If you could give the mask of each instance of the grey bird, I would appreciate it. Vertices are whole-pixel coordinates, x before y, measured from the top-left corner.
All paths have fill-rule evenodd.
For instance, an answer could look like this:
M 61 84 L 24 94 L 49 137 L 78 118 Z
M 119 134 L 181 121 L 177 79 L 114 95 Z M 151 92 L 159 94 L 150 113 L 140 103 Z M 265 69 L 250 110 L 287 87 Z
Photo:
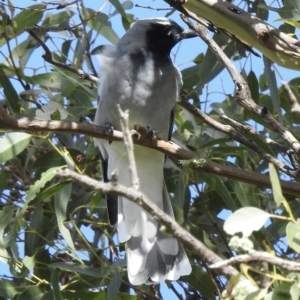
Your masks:
M 121 130 L 119 113 L 116 104 L 120 104 L 122 110 L 129 110 L 129 125 L 132 129 L 136 123 L 145 127 L 150 125 L 157 137 L 166 140 L 171 138 L 175 105 L 182 83 L 181 74 L 170 59 L 170 51 L 181 39 L 195 37 L 196 33 L 190 29 L 185 30 L 173 21 L 166 18 L 151 18 L 136 21 L 119 41 L 116 46 L 109 46 L 100 57 L 100 73 L 98 91 L 99 101 L 94 123 L 108 130 L 112 128 Z M 150 215 L 139 206 L 122 197 L 107 196 L 107 205 L 110 224 L 118 228 L 119 241 L 127 243 L 126 252 L 129 281 L 134 285 L 159 283 L 165 280 L 178 280 L 180 276 L 191 274 L 191 265 L 181 244 L 174 237 L 164 234 L 160 229 L 160 224 Z M 163 170 L 165 155 L 155 150 L 135 145 L 134 152 L 141 192 L 151 200 L 166 213 L 174 219 L 174 216 L 168 192 L 164 181 Z M 131 183 L 128 166 L 128 160 L 125 147 L 122 143 L 99 139 L 95 139 L 95 145 L 100 148 L 102 159 L 102 170 L 104 181 L 108 182 L 113 171 L 117 171 L 119 183 L 129 187 Z

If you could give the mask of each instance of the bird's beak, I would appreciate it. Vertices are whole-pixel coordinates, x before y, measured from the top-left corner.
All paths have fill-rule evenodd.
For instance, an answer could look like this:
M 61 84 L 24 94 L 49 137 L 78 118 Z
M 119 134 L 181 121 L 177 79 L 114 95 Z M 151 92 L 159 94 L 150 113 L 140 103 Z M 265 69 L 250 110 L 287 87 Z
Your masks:
M 188 29 L 184 30 L 184 31 L 180 33 L 179 37 L 179 41 L 184 39 L 188 39 L 191 38 L 196 37 L 198 36 L 197 32 L 193 31 L 195 30 L 189 29 Z

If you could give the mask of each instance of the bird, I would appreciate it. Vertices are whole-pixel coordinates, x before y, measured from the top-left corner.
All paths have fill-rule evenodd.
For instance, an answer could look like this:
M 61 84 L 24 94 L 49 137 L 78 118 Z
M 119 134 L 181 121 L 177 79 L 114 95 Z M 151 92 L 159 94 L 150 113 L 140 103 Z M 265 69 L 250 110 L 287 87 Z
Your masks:
M 175 106 L 182 84 L 181 74 L 170 58 L 172 48 L 181 40 L 198 36 L 192 29 L 184 29 L 172 20 L 164 17 L 136 20 L 115 46 L 108 46 L 100 56 L 100 68 L 98 90 L 98 104 L 95 115 L 94 124 L 103 128 L 106 133 L 115 130 L 121 130 L 120 117 L 117 105 L 123 110 L 129 110 L 128 124 L 131 129 L 138 124 L 146 127 L 150 139 L 155 137 L 165 140 L 171 140 Z M 169 280 L 178 280 L 180 277 L 191 273 L 191 265 L 181 243 L 175 238 L 164 233 L 159 223 L 148 213 L 136 204 L 123 197 L 106 194 L 107 202 L 108 218 L 111 226 L 117 226 L 119 242 L 126 243 L 127 272 L 130 283 L 134 285 L 149 284 L 156 284 Z M 140 184 L 140 191 L 166 213 L 174 219 L 170 198 L 164 179 L 163 170 L 166 155 L 158 151 L 134 144 L 134 156 Z M 124 144 L 120 142 L 112 142 L 107 139 L 95 139 L 94 144 L 99 147 L 102 160 L 102 171 L 104 183 L 110 181 L 112 173 L 117 171 L 119 184 L 127 187 L 131 185 L 129 170 L 129 163 Z

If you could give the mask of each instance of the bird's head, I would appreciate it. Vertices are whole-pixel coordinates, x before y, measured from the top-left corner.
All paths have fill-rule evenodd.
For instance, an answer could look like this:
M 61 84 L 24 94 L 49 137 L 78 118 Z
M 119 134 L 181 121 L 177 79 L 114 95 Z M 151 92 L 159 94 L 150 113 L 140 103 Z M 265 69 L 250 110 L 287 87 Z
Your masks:
M 167 18 L 162 17 L 160 18 L 153 18 L 137 20 L 136 22 L 132 24 L 130 28 L 124 36 L 120 40 L 118 44 L 118 48 L 126 51 L 127 52 L 133 52 L 142 49 L 148 50 L 156 53 L 169 55 L 172 48 L 181 40 L 198 36 L 196 32 L 190 29 L 184 29 L 175 22 Z

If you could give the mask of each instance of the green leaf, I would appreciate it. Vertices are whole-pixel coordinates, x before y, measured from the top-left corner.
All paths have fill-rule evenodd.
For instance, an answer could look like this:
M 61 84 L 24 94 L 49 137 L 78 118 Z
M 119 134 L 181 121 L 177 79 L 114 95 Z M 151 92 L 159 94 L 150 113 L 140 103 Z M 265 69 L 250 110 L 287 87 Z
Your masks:
M 241 207 L 250 206 L 259 206 L 260 200 L 258 197 L 258 194 L 255 193 L 255 189 L 252 185 L 238 181 L 233 181 L 233 179 L 230 183 L 237 198 L 241 205 Z
M 125 12 L 125 9 L 131 9 L 135 6 L 134 5 L 132 1 L 125 1 L 125 2 L 121 4 L 118 0 L 110 0 L 110 1 L 115 7 L 116 9 L 117 10 L 110 15 L 113 16 L 119 14 L 117 13 L 121 14 L 124 28 L 129 28 L 131 23 L 131 20 Z
M 265 299 L 266 294 L 267 296 L 268 290 L 266 289 L 260 289 L 260 290 L 253 292 L 246 297 L 245 300 L 260 300 Z
M 41 178 L 34 183 L 26 193 L 26 201 L 27 205 L 31 200 L 33 200 L 35 197 L 45 185 L 47 182 L 53 179 L 55 175 L 57 170 L 62 168 L 65 166 L 62 166 L 58 167 L 54 167 L 50 169 L 43 173 L 42 174 Z
M 118 293 L 119 289 L 121 285 L 121 277 L 119 272 L 116 272 L 112 278 L 107 288 L 108 295 L 108 299 L 111 300 L 115 299 Z
M 69 22 L 70 20 L 74 15 L 76 13 L 70 10 L 66 10 L 59 13 L 53 14 L 49 12 L 48 11 L 42 24 L 43 27 L 52 26 L 56 26 L 60 28 L 64 28 L 69 27 Z
M 118 42 L 119 38 L 118 36 L 112 28 L 111 24 L 107 15 L 97 12 L 92 9 L 88 8 L 84 8 L 83 10 L 83 14 L 86 19 L 89 19 L 88 23 L 87 21 L 88 26 L 100 34 L 108 40 L 113 44 L 115 44 Z M 91 18 L 90 20 L 91 16 L 95 16 L 92 19 Z
M 86 275 L 97 278 L 101 278 L 102 276 L 99 270 L 93 268 L 88 266 L 71 262 L 57 262 L 59 263 L 54 263 L 50 265 L 49 264 L 49 268 L 58 268 L 61 270 L 69 271 L 72 272 Z
M 290 291 L 290 292 L 292 300 L 299 300 L 300 298 L 300 291 L 299 286 L 297 282 L 296 282 L 291 286 Z
M 11 159 L 14 158 L 20 153 L 29 145 L 31 136 L 30 134 L 18 132 L 13 132 L 6 134 L 4 137 L 0 138 L 0 163 Z
M 192 271 L 190 275 L 182 277 L 185 279 L 183 280 L 185 280 L 195 288 L 195 290 L 199 290 L 203 296 L 207 299 L 215 299 L 215 286 L 207 272 L 205 272 L 201 266 L 197 266 L 195 264 L 192 268 Z
M 266 76 L 266 80 L 268 87 L 269 88 L 272 102 L 274 111 L 279 117 L 279 121 L 282 123 L 283 120 L 280 105 L 280 99 L 277 86 L 276 77 L 274 70 L 272 68 L 272 63 L 267 57 L 263 56 L 264 66 L 265 64 L 264 72 Z
M 8 188 L 8 178 L 9 180 L 11 176 L 12 175 L 6 172 L 2 169 L 0 171 L 0 191 L 2 191 Z
M 58 226 L 61 233 L 67 244 L 71 249 L 73 251 L 75 251 L 75 249 L 73 241 L 69 230 L 65 227 L 64 222 L 68 217 L 67 216 L 67 207 L 70 197 L 72 189 L 72 185 L 70 182 L 69 184 L 62 189 L 61 189 L 55 194 L 54 198 L 55 210 L 57 221 Z
M 29 27 L 33 27 L 41 20 L 43 16 L 44 10 L 47 6 L 44 4 L 36 4 L 38 5 L 34 5 L 30 6 L 23 10 L 11 20 L 16 24 L 15 32 L 19 33 L 25 30 Z
M 30 77 L 30 80 L 32 84 L 36 85 L 40 85 L 40 87 L 54 91 L 60 91 L 61 87 L 61 83 L 62 79 L 61 73 L 60 73 L 56 71 L 55 72 L 45 73 L 40 74 Z
M 64 299 L 61 292 L 60 288 L 60 284 L 59 275 L 60 270 L 55 268 L 52 272 L 51 279 L 52 286 L 53 290 L 53 295 L 55 300 L 64 300 Z
M 0 283 L 0 296 L 4 298 L 5 299 L 14 299 L 15 295 L 18 293 L 22 292 L 26 287 L 21 286 L 17 286 L 14 282 L 10 280 L 6 280 L 3 278 L 1 278 Z
M 275 167 L 272 163 L 269 163 L 270 180 L 271 180 L 272 189 L 274 197 L 274 200 L 277 206 L 278 208 L 284 200 L 284 196 L 283 196 L 279 179 L 276 168 Z
M 297 219 L 296 225 L 295 223 L 289 222 L 286 227 L 286 235 L 288 243 L 288 246 L 293 249 L 297 252 L 300 253 L 300 219 Z
M 41 229 L 43 224 L 44 212 L 42 204 L 41 204 L 36 205 L 36 206 L 31 219 L 29 227 L 27 233 L 26 246 L 30 251 L 29 255 L 34 255 L 39 249 L 42 245 L 46 244 L 45 237 L 41 235 Z
M 259 100 L 259 86 L 257 78 L 255 73 L 251 70 L 248 75 L 247 78 L 247 82 L 249 86 L 251 93 L 252 98 L 257 104 Z
M 224 224 L 224 231 L 228 234 L 233 235 L 240 232 L 243 234 L 243 237 L 249 237 L 253 231 L 257 231 L 263 226 L 270 216 L 269 213 L 257 208 L 253 207 L 243 207 L 234 212 L 233 214 L 228 217 Z
M 21 294 L 20 293 L 16 299 L 19 300 L 29 300 L 27 299 L 34 300 L 40 300 L 43 296 L 44 293 L 42 289 L 37 286 L 32 285 L 27 287 L 26 287 L 24 291 Z
M 68 182 L 70 181 L 65 181 L 61 182 L 54 184 L 49 187 L 48 187 L 41 192 L 37 194 L 35 198 L 31 201 L 31 205 L 33 205 L 48 198 L 63 188 L 70 183 Z
M 293 0 L 285 0 L 283 3 L 283 7 L 280 7 L 280 8 L 268 6 L 264 4 L 259 4 L 258 7 L 272 11 L 276 12 L 282 17 L 280 18 L 287 19 L 297 21 L 299 21 L 300 19 L 300 14 L 298 2 Z
M 19 96 L 14 87 L 11 83 L 5 72 L 4 73 L 3 69 L 0 69 L 0 85 L 3 89 L 4 94 L 7 101 L 15 114 L 20 112 L 20 109 Z
M 220 197 L 226 205 L 228 209 L 232 210 L 233 211 L 237 209 L 238 207 L 224 183 L 219 177 L 208 174 L 204 174 L 204 172 L 201 176 L 207 183 Z
M 9 205 L 5 206 L 4 206 L 2 210 L 0 212 L 0 248 L 6 248 L 9 241 L 8 237 L 5 235 L 4 234 L 7 227 L 12 221 L 13 223 L 13 217 L 14 211 L 17 209 L 13 206 Z

